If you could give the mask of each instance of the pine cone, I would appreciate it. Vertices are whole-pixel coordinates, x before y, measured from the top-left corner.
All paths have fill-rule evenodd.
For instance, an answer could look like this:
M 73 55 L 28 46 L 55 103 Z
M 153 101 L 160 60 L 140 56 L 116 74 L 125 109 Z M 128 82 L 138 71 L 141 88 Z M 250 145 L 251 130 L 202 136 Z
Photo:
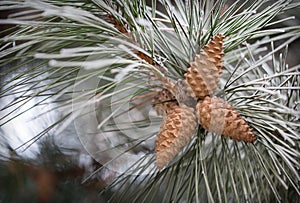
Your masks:
M 219 98 L 215 97 L 205 97 L 204 99 L 199 101 L 197 105 L 198 117 L 199 124 L 203 125 L 203 128 L 209 131 L 214 133 L 221 134 L 232 139 L 235 139 L 239 141 L 242 140 L 246 142 L 254 142 L 256 139 L 256 135 L 252 132 L 252 128 L 248 125 L 247 121 L 242 118 L 238 112 L 234 110 L 232 106 L 225 101 Z
M 156 150 L 156 163 L 157 167 L 161 169 L 171 161 L 190 140 L 195 130 L 197 124 L 196 117 L 194 113 L 194 109 L 184 105 L 178 106 L 180 105 L 174 105 L 167 110 L 164 120 L 161 126 L 161 131 L 158 133 L 155 150 Z
M 209 95 L 213 94 L 217 88 L 222 71 L 223 65 L 221 64 L 223 61 L 222 56 L 224 55 L 223 48 L 223 42 L 224 38 L 222 34 L 218 34 L 206 45 L 205 44 L 204 50 L 200 54 L 195 56 L 195 61 L 190 63 L 190 67 L 185 75 L 186 81 L 191 87 L 194 93 L 197 98 L 202 98 Z
M 188 67 L 188 72 L 184 75 L 188 84 L 189 84 L 197 98 L 202 98 L 209 95 L 213 94 L 217 87 L 219 80 L 219 73 L 217 68 L 209 59 L 205 54 L 199 54 L 201 55 L 196 55 L 195 59 L 196 60 L 190 63 L 191 67 L 189 69 Z
M 214 64 L 217 68 L 219 73 L 219 75 L 221 75 L 223 66 L 221 63 L 223 62 L 223 60 L 222 58 L 224 54 L 223 49 L 224 36 L 222 34 L 218 34 L 213 37 L 213 38 L 208 44 L 204 46 L 204 51 L 208 57 L 210 61 L 214 63 Z
M 158 115 L 164 115 L 167 110 L 168 109 L 175 104 L 177 105 L 177 102 L 175 97 L 170 91 L 166 89 L 161 89 L 163 90 L 158 91 L 156 96 L 153 98 L 152 103 L 152 104 Z

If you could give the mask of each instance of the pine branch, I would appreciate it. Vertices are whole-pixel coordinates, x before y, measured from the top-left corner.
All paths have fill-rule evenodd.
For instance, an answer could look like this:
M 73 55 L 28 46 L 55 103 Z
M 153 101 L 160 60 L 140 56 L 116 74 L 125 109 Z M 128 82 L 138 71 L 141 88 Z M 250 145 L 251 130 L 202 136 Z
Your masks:
M 285 201 L 284 197 L 292 191 L 297 198 L 300 194 L 299 190 L 299 128 L 299 65 L 287 67 L 288 46 L 300 37 L 300 26 L 281 27 L 280 23 L 291 20 L 291 16 L 280 20 L 274 20 L 280 13 L 300 7 L 299 3 L 286 0 L 281 0 L 274 3 L 262 0 L 254 1 L 238 1 L 228 6 L 225 1 L 154 1 L 148 6 L 145 1 L 69 1 L 47 0 L 25 1 L 9 0 L 0 2 L 1 10 L 12 10 L 7 19 L 1 19 L 0 24 L 9 24 L 14 26 L 5 31 L 6 35 L 1 40 L 0 52 L 1 76 L 0 92 L 1 108 L 1 129 L 34 112 L 37 122 L 50 112 L 58 112 L 62 115 L 42 129 L 23 147 L 29 146 L 47 134 L 59 135 L 65 133 L 65 128 L 75 125 L 77 134 L 87 150 L 102 166 L 85 180 L 89 181 L 102 170 L 114 171 L 115 177 L 100 193 L 109 195 L 112 202 L 169 201 L 228 201 L 232 198 L 236 201 L 255 201 L 260 202 Z M 176 96 L 180 89 L 173 87 L 184 79 L 191 62 L 217 33 L 224 35 L 224 66 L 219 83 L 211 93 L 225 100 L 240 113 L 254 130 L 258 140 L 252 144 L 232 141 L 199 127 L 191 140 L 163 170 L 157 170 L 155 163 L 154 139 L 160 128 L 159 123 L 162 119 L 152 109 L 152 97 L 167 89 L 172 93 L 170 101 L 179 100 Z M 164 106 L 166 101 L 160 101 L 153 106 Z

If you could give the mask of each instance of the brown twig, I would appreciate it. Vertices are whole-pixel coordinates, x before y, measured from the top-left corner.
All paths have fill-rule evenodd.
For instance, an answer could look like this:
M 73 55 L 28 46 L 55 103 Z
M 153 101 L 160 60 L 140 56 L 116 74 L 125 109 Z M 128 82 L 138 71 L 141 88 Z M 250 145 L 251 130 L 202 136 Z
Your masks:
M 142 46 L 136 41 L 132 35 L 122 23 L 121 23 L 111 15 L 108 14 L 107 17 L 108 22 L 112 23 L 116 29 L 118 29 L 121 33 L 125 35 L 136 45 L 140 47 Z M 160 65 L 152 58 L 144 53 L 138 50 L 133 50 L 133 53 L 137 55 L 139 58 L 145 61 L 149 64 L 153 66 L 162 73 L 165 74 L 167 73 L 165 68 Z M 166 88 L 171 88 L 171 90 L 174 86 L 174 83 L 167 77 L 162 76 L 155 72 L 154 73 L 155 78 L 159 80 L 165 87 Z

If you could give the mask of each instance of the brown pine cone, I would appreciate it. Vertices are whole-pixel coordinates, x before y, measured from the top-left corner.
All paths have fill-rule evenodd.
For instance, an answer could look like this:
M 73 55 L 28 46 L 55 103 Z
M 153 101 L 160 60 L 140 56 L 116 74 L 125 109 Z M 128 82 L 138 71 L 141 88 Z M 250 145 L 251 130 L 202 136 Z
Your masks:
M 192 67 L 188 68 L 188 71 L 184 75 L 188 84 L 189 84 L 197 98 L 202 98 L 206 96 L 211 95 L 214 93 L 217 88 L 217 87 L 219 80 L 219 73 L 217 68 L 208 58 L 205 54 L 199 54 L 201 55 L 196 55 L 195 60 L 196 61 L 191 62 L 190 65 Z
M 213 94 L 217 88 L 222 71 L 223 66 L 222 64 L 223 60 L 222 58 L 224 54 L 223 49 L 223 45 L 224 37 L 222 34 L 218 34 L 206 45 L 205 44 L 204 50 L 200 54 L 196 56 L 194 61 L 190 63 L 190 67 L 185 75 L 186 81 L 191 87 L 194 93 L 197 98 L 202 98 L 209 95 Z
M 197 105 L 198 118 L 199 124 L 203 125 L 203 128 L 209 131 L 214 133 L 221 134 L 232 139 L 235 139 L 239 141 L 244 140 L 242 141 L 253 143 L 256 139 L 256 135 L 252 132 L 252 128 L 248 124 L 246 120 L 242 118 L 238 112 L 234 110 L 232 106 L 225 101 L 219 98 L 215 97 L 205 97 L 204 99 L 199 101 Z
M 190 140 L 195 130 L 197 123 L 194 109 L 184 105 L 178 106 L 180 105 L 173 105 L 171 108 L 167 109 L 165 117 L 163 122 L 161 126 L 161 129 L 157 136 L 156 145 L 155 149 L 157 153 L 156 154 L 156 163 L 157 167 L 161 169 L 171 161 Z
M 220 75 L 221 75 L 223 66 L 222 64 L 223 60 L 222 58 L 224 54 L 223 49 L 224 36 L 222 34 L 218 34 L 213 37 L 213 39 L 204 47 L 204 51 L 207 55 L 210 61 L 214 63 L 218 70 L 219 74 Z

